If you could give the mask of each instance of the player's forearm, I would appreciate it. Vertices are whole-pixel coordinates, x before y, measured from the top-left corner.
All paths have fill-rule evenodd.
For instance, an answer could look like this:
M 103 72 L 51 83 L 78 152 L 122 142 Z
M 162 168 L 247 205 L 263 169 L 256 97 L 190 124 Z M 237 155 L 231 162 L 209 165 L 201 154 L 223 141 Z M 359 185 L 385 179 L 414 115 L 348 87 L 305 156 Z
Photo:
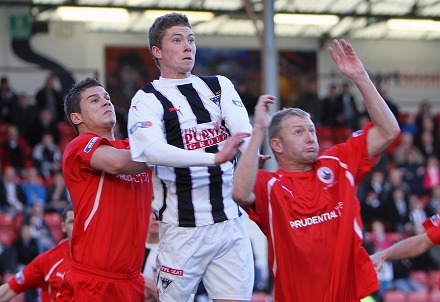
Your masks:
M 147 163 L 153 165 L 176 167 L 206 166 L 210 166 L 215 165 L 215 154 L 209 153 L 199 152 L 181 149 L 171 145 L 161 142 L 155 142 L 146 148 L 142 154 Z
M 6 283 L 0 286 L 0 302 L 4 302 L 8 301 L 13 298 L 18 294 L 12 290 L 9 285 L 9 284 Z
M 379 93 L 376 88 L 367 75 L 357 78 L 354 82 L 361 94 L 364 100 L 365 105 L 372 120 L 380 132 L 382 136 L 391 142 L 396 138 L 400 131 L 398 123 L 395 117 L 382 97 Z
M 396 260 L 416 257 L 417 256 L 427 251 L 434 245 L 430 239 L 424 234 L 420 234 L 422 235 L 413 236 L 398 242 L 392 246 L 380 252 L 381 256 L 384 261 L 388 260 L 393 261 L 391 260 Z
M 255 184 L 258 171 L 259 157 L 259 150 L 265 137 L 266 129 L 264 128 L 254 128 L 247 150 L 242 154 L 238 162 L 237 168 L 234 174 L 233 194 L 233 198 L 236 203 L 240 205 L 244 205 L 251 204 L 255 201 L 255 197 L 253 191 Z

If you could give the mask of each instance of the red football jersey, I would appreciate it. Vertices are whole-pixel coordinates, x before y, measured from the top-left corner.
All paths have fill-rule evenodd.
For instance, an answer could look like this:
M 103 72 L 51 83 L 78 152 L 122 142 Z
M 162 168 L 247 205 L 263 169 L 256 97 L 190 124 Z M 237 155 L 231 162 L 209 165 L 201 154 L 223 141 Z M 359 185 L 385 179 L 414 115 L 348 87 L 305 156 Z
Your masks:
M 359 218 L 359 206 L 356 194 L 357 184 L 370 169 L 375 159 L 369 160 L 366 143 L 366 131 L 370 126 L 363 131 L 355 132 L 347 142 L 332 147 L 320 155 L 312 171 L 306 172 L 288 172 L 280 170 L 275 172 L 259 171 L 254 191 L 256 198 L 255 205 L 247 208 L 250 218 L 258 224 L 268 239 L 270 268 L 275 281 L 275 301 L 316 301 L 323 302 L 346 301 L 357 301 L 378 289 L 377 275 L 367 253 L 362 246 L 362 223 Z
M 75 216 L 75 220 L 71 242 L 73 259 L 75 263 L 93 270 L 126 275 L 132 274 L 141 269 L 150 214 L 152 194 L 151 171 L 130 175 L 113 175 L 93 169 L 90 164 L 91 157 L 98 146 L 104 144 L 112 146 L 118 149 L 129 149 L 128 140 L 119 140 L 111 141 L 91 133 L 86 133 L 79 136 L 69 143 L 63 154 L 63 171 L 66 185 L 70 193 Z
M 14 292 L 19 293 L 23 292 L 32 288 L 42 288 L 42 302 L 48 302 L 55 301 L 57 294 L 61 287 L 63 280 L 65 271 L 70 267 L 71 259 L 69 244 L 67 239 L 64 239 L 55 247 L 39 255 L 21 271 L 8 281 L 9 286 Z

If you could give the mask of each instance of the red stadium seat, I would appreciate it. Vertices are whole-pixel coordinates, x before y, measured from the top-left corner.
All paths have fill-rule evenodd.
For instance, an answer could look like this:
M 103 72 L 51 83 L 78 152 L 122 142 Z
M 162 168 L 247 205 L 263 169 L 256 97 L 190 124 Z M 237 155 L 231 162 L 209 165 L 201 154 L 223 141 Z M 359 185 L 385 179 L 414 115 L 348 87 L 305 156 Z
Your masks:
M 439 291 L 439 286 L 440 270 L 436 270 L 434 271 L 430 271 L 428 275 L 429 277 L 428 285 L 431 290 L 431 291 L 435 290 Z
M 433 289 L 429 292 L 428 297 L 428 301 L 431 302 L 440 302 L 440 291 L 436 288 L 437 289 Z
M 54 239 L 55 243 L 57 243 L 65 237 L 61 227 L 62 217 L 59 213 L 45 213 L 44 216 L 44 220 L 48 226 Z
M 13 220 L 14 220 L 13 216 L 7 213 L 0 213 L 0 225 L 4 225 L 13 226 Z
M 428 292 L 409 292 L 407 298 L 407 302 L 429 302 L 428 297 Z
M 383 302 L 408 302 L 405 293 L 402 291 L 396 291 L 393 290 L 385 292 L 385 293 L 383 297 Z

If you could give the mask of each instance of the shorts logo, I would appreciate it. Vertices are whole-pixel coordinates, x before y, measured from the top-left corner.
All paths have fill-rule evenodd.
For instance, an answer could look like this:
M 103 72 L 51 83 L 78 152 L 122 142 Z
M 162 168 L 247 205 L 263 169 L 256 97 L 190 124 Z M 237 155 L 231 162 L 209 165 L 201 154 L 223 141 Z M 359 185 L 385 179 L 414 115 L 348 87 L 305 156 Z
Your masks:
M 89 142 L 84 149 L 85 154 L 86 153 L 90 152 L 90 151 L 92 148 L 94 144 L 98 139 L 98 137 L 93 137 Z
M 169 287 L 173 282 L 174 281 L 167 278 L 161 277 L 161 280 L 163 292 L 166 292 Z
M 239 100 L 232 100 L 233 104 L 239 107 L 244 107 L 244 104 Z
M 183 270 L 175 269 L 164 266 L 161 266 L 161 270 L 162 272 L 178 276 L 183 276 Z
M 17 283 L 20 284 L 24 284 L 25 280 L 25 278 L 22 272 L 23 271 L 19 271 L 14 277 L 15 277 Z
M 148 121 L 144 121 L 142 122 L 138 122 L 133 125 L 129 130 L 129 133 L 132 134 L 139 128 L 148 128 L 152 126 L 153 125 L 152 122 Z
M 318 176 L 319 179 L 324 183 L 329 184 L 334 182 L 334 174 L 332 170 L 327 167 L 320 167 L 317 172 Z

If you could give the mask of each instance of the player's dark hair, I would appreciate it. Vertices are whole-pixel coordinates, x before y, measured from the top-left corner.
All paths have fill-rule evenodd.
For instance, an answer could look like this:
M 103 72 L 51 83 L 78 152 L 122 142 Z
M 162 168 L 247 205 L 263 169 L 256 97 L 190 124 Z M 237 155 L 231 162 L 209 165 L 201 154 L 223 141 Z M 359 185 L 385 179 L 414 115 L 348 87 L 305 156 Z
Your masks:
M 83 80 L 76 84 L 75 83 L 66 95 L 65 94 L 64 101 L 64 111 L 66 115 L 68 120 L 73 127 L 76 133 L 79 134 L 78 127 L 72 121 L 70 115 L 72 113 L 81 113 L 80 100 L 81 102 L 81 93 L 85 91 L 87 88 L 99 86 L 103 87 L 101 83 L 95 79 L 90 77 Z
M 73 207 L 72 204 L 69 203 L 69 204 L 65 206 L 62 212 L 62 219 L 65 223 L 67 217 L 67 213 L 70 211 L 73 211 Z
M 191 28 L 191 26 L 186 15 L 181 13 L 174 12 L 163 15 L 157 18 L 151 26 L 148 33 L 149 45 L 150 53 L 153 46 L 160 48 L 162 47 L 162 40 L 164 36 L 167 29 L 176 26 L 185 26 Z M 159 63 L 157 58 L 152 54 L 154 60 L 156 64 L 160 69 Z

